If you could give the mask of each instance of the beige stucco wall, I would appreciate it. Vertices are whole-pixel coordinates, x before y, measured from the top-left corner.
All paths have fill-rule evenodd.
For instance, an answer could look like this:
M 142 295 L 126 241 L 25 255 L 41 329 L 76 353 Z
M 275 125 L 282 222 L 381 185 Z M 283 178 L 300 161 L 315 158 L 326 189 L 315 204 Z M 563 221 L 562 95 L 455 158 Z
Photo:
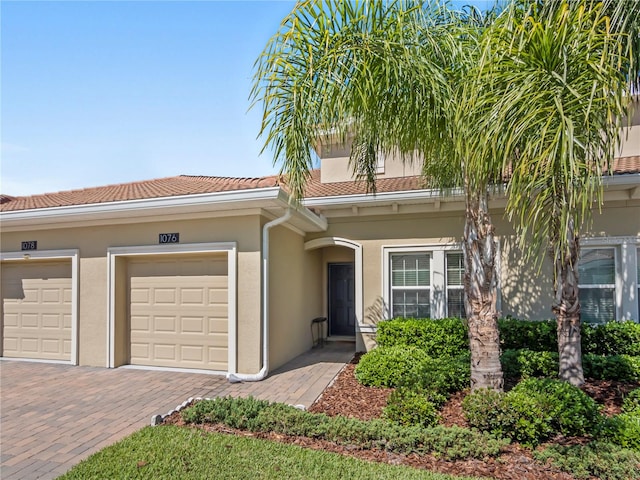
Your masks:
M 20 252 L 20 242 L 26 240 L 38 240 L 38 250 L 79 249 L 79 297 L 78 352 L 80 365 L 104 366 L 108 364 L 107 338 L 108 332 L 107 304 L 108 300 L 107 259 L 107 248 L 114 247 L 157 245 L 159 232 L 180 232 L 180 244 L 218 242 L 237 242 L 238 251 L 237 262 L 238 271 L 237 296 L 238 371 L 253 373 L 260 369 L 260 336 L 259 321 L 261 308 L 260 297 L 260 217 L 256 215 L 213 219 L 154 221 L 105 226 L 79 227 L 2 233 L 1 246 L 3 252 Z M 115 343 L 120 347 L 127 342 L 124 331 L 127 327 L 117 323 Z M 126 278 L 125 269 L 117 269 L 117 280 Z M 117 306 L 116 311 L 119 317 L 123 315 L 124 307 Z M 116 360 L 121 363 L 124 354 L 120 348 Z M 117 292 L 123 293 L 119 286 Z
M 400 246 L 422 246 L 439 245 L 460 242 L 464 224 L 463 211 L 450 213 L 374 216 L 364 215 L 329 219 L 329 228 L 327 232 L 312 235 L 308 238 L 318 238 L 326 236 L 342 237 L 360 243 L 363 249 L 363 282 L 364 324 L 370 324 L 384 318 L 385 314 L 382 310 L 383 282 L 383 247 Z M 552 298 L 552 272 L 549 262 L 545 259 L 540 269 L 524 260 L 518 248 L 513 229 L 499 209 L 491 213 L 500 242 L 500 266 L 501 314 L 523 318 L 542 319 L 551 317 L 550 307 Z M 640 236 L 640 200 L 608 202 L 600 214 L 595 212 L 592 223 L 584 233 L 584 237 L 625 236 Z M 362 335 L 361 341 L 369 348 L 375 343 L 371 335 Z
M 640 155 L 640 125 L 636 125 L 629 127 L 623 128 L 622 142 L 620 155 L 621 157 L 630 156 L 635 156 Z M 640 109 L 638 114 L 640 117 Z
M 322 299 L 320 260 L 320 252 L 316 251 L 305 252 L 304 247 L 305 237 L 281 225 L 270 229 L 269 266 L 269 302 L 270 324 L 269 333 L 270 353 L 269 358 L 271 370 L 277 368 L 296 356 L 311 348 L 312 342 L 310 325 L 313 318 L 321 315 L 322 311 L 321 297 Z
M 328 183 L 350 181 L 355 178 L 352 170 L 349 164 L 349 152 L 342 148 L 335 150 L 331 150 L 327 155 L 321 159 L 321 183 Z M 377 174 L 377 178 L 391 178 L 418 175 L 420 174 L 420 166 L 418 163 L 404 162 L 396 155 L 387 155 L 384 159 L 384 170 Z

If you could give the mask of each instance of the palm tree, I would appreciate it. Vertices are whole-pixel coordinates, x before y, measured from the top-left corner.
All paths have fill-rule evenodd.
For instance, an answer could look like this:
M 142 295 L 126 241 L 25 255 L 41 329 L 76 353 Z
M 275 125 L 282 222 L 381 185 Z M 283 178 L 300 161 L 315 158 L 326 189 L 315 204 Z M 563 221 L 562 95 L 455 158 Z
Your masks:
M 342 140 L 352 139 L 351 161 L 354 171 L 375 193 L 375 174 L 376 156 L 398 151 L 405 161 L 422 161 L 424 177 L 440 188 L 463 187 L 466 203 L 463 249 L 465 265 L 465 298 L 469 329 L 472 388 L 486 387 L 501 390 L 502 385 L 496 303 L 497 296 L 496 245 L 493 222 L 489 213 L 487 189 L 497 173 L 490 159 L 472 159 L 480 153 L 469 148 L 473 122 L 471 103 L 478 85 L 469 73 L 478 62 L 480 37 L 484 29 L 482 19 L 474 10 L 462 15 L 435 4 L 406 0 L 309 0 L 300 2 L 284 20 L 258 60 L 252 99 L 262 103 L 263 119 L 261 133 L 265 138 L 265 148 L 270 147 L 295 197 L 301 198 L 313 163 L 312 150 L 323 133 Z
M 489 137 L 478 137 L 477 148 L 486 148 L 503 159 L 503 167 L 512 172 L 508 186 L 507 215 L 516 223 L 521 248 L 531 257 L 546 246 L 554 268 L 554 298 L 552 309 L 557 319 L 560 378 L 578 386 L 584 382 L 580 338 L 580 309 L 578 285 L 579 234 L 589 220 L 593 204 L 602 205 L 602 178 L 609 170 L 619 146 L 622 119 L 630 112 L 630 79 L 638 80 L 633 46 L 637 44 L 638 5 L 625 11 L 612 2 L 554 0 L 547 2 L 518 2 L 494 23 L 485 39 L 485 47 L 492 57 L 480 67 L 480 76 L 489 87 L 478 100 L 478 105 L 484 105 L 490 112 L 477 126 Z M 625 34 L 635 28 L 635 37 Z M 479 144 L 492 138 L 491 144 Z M 626 17 L 634 11 L 635 19 Z

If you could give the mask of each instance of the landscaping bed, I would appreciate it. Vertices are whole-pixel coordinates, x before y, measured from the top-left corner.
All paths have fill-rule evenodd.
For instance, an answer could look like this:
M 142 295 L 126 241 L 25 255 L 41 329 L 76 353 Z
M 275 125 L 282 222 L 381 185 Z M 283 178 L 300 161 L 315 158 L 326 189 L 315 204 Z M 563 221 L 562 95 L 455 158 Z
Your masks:
M 365 460 L 412 467 L 447 474 L 505 479 L 586 479 L 623 480 L 640 478 L 640 326 L 629 322 L 584 328 L 583 347 L 586 382 L 580 389 L 557 379 L 558 357 L 550 348 L 556 341 L 552 322 L 530 322 L 507 319 L 501 322 L 502 366 L 505 373 L 505 391 L 469 390 L 470 374 L 465 325 L 460 319 L 396 319 L 380 323 L 378 330 L 378 348 L 354 358 L 307 411 L 251 398 L 243 399 L 221 398 L 199 402 L 170 417 L 166 422 L 212 432 L 263 439 L 337 453 Z

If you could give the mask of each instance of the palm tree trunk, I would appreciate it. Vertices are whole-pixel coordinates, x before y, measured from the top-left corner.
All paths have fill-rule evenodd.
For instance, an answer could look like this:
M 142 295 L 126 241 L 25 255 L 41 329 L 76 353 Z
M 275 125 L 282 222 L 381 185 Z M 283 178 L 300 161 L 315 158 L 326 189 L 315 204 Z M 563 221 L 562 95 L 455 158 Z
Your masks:
M 494 229 L 488 209 L 488 196 L 486 189 L 475 193 L 466 187 L 466 207 L 463 248 L 465 267 L 464 281 L 465 289 L 465 302 L 468 320 L 471 361 L 471 389 L 486 388 L 503 391 L 503 376 L 500 360 L 500 352 L 497 307 L 496 243 L 495 245 Z
M 559 355 L 559 378 L 576 386 L 584 384 L 584 375 L 582 366 L 580 310 L 578 280 L 579 237 L 575 233 L 572 221 L 569 227 L 570 231 L 567 236 L 570 240 L 568 252 L 558 252 L 554 254 L 554 292 L 555 296 L 552 310 L 556 317 L 557 323 L 558 349 Z

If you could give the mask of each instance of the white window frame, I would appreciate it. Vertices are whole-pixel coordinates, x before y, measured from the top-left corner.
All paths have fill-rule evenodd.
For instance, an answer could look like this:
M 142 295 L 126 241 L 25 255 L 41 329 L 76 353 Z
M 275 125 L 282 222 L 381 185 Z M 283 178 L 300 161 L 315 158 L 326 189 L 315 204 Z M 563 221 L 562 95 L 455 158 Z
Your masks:
M 613 289 L 614 315 L 614 319 L 605 320 L 605 322 L 618 319 L 620 316 L 619 302 L 617 301 L 619 288 L 618 281 L 619 260 L 618 249 L 614 246 L 609 245 L 605 246 L 590 246 L 581 249 L 578 263 L 579 265 L 585 253 L 590 251 L 599 250 L 608 250 L 613 252 L 613 258 L 614 276 L 613 283 L 583 284 L 578 278 L 578 284 L 579 290 L 592 290 Z
M 384 313 L 387 318 L 390 318 L 392 312 L 391 305 L 392 298 L 391 293 L 391 255 L 396 254 L 428 253 L 431 255 L 430 266 L 430 292 L 431 318 L 445 318 L 447 314 L 446 281 L 446 253 L 462 251 L 460 243 L 452 243 L 450 244 L 406 245 L 391 246 L 387 245 L 382 247 L 382 296 L 384 303 Z
M 636 322 L 640 321 L 640 315 L 638 297 L 640 290 L 637 271 L 640 260 L 638 252 L 640 247 L 640 237 L 620 236 L 612 236 L 610 237 L 594 237 L 581 239 L 581 254 L 586 250 L 602 248 L 613 248 L 615 253 L 614 265 L 615 269 L 615 291 L 614 296 L 616 321 L 632 320 Z M 579 282 L 579 288 L 584 287 Z M 587 287 L 597 287 L 593 285 Z
M 459 290 L 463 291 L 463 307 L 464 305 L 464 277 L 462 277 L 462 281 L 460 285 L 449 285 L 448 280 L 448 266 L 447 255 L 460 253 L 463 257 L 463 276 L 464 274 L 464 257 L 463 253 L 461 249 L 457 250 L 449 250 L 445 251 L 445 270 L 444 268 L 445 280 L 444 288 L 445 294 L 445 305 L 444 305 L 446 317 L 450 317 L 451 315 L 448 309 L 449 303 L 449 290 Z M 466 317 L 466 310 L 465 315 Z
M 388 301 L 390 315 L 395 317 L 393 310 L 393 294 L 395 290 L 412 291 L 418 292 L 423 291 L 429 291 L 429 297 L 430 317 L 433 310 L 433 300 L 434 296 L 433 287 L 433 253 L 425 251 L 411 251 L 409 252 L 390 252 L 388 257 L 389 279 L 389 303 Z M 392 268 L 391 263 L 394 256 L 398 255 L 426 255 L 429 259 L 429 284 L 426 286 L 394 286 L 391 280 L 392 276 Z

